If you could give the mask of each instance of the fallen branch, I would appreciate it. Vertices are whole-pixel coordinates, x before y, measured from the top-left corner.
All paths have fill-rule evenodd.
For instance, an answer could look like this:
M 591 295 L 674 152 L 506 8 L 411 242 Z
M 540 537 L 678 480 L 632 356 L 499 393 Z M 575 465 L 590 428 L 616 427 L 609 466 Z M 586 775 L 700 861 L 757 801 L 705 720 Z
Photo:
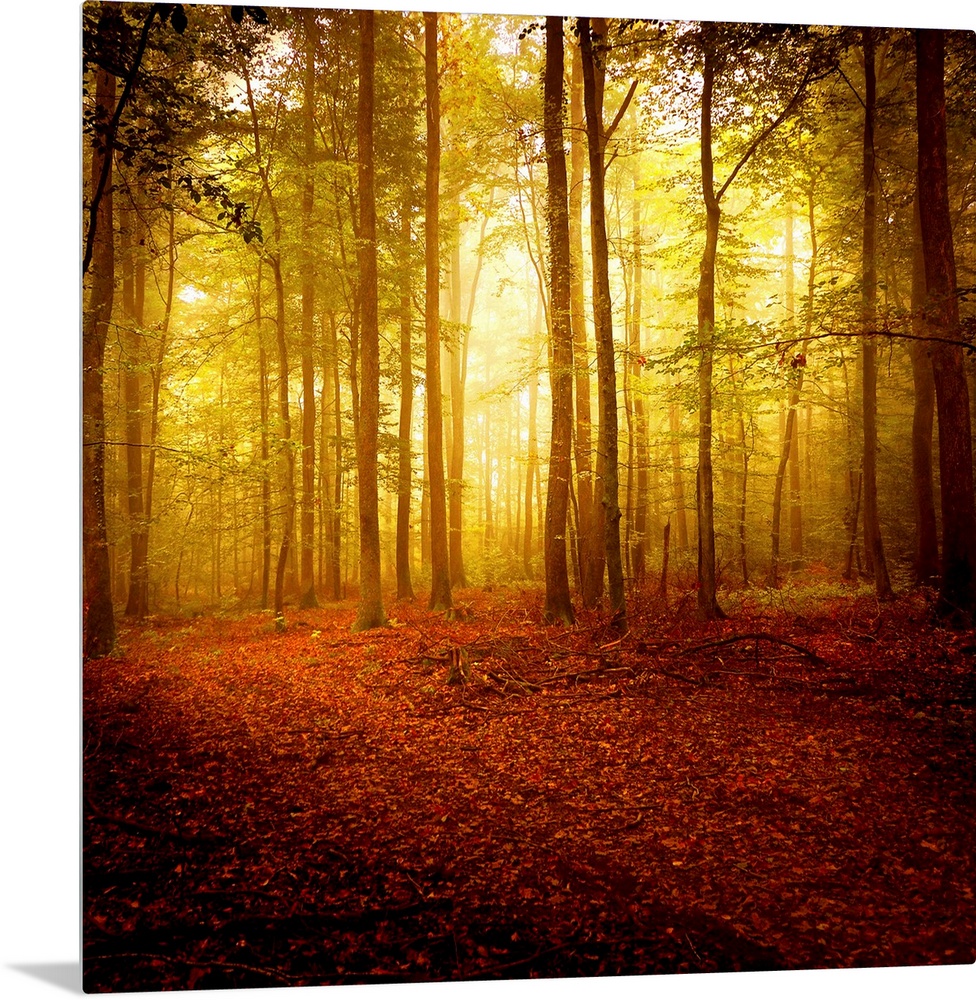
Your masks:
M 789 648 L 805 656 L 815 663 L 825 666 L 829 665 L 827 661 L 805 647 L 767 633 L 745 633 L 698 645 L 678 651 L 677 656 L 685 656 L 694 653 L 746 641 L 764 641 Z

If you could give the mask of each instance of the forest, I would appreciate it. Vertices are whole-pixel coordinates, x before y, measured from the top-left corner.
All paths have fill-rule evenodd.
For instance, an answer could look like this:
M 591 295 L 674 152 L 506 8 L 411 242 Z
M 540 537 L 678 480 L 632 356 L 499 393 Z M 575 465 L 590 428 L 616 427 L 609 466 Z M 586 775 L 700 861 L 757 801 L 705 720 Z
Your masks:
M 972 432 L 976 394 L 976 34 L 960 30 L 337 9 L 86 2 L 82 10 L 81 401 L 85 990 L 105 991 L 955 964 L 975 962 L 976 513 Z

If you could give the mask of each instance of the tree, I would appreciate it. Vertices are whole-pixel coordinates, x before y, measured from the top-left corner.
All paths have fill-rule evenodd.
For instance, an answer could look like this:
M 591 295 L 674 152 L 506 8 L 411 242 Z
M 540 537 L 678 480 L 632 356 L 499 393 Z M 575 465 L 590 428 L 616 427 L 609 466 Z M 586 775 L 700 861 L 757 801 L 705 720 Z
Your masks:
M 913 575 L 917 584 L 934 584 L 939 578 L 939 547 L 933 475 L 933 439 L 936 395 L 933 369 L 926 340 L 925 309 L 926 282 L 924 253 L 922 242 L 918 190 L 913 200 L 912 276 L 911 287 L 912 340 L 909 345 L 913 380 L 912 463 L 913 496 L 915 517 L 915 548 L 913 562 Z
M 641 209 L 638 172 L 635 165 L 633 176 L 634 190 L 632 210 L 632 272 L 628 342 L 630 357 L 629 365 L 631 406 L 633 425 L 629 434 L 631 458 L 628 480 L 628 495 L 634 501 L 627 503 L 631 513 L 630 524 L 633 530 L 629 552 L 631 573 L 635 586 L 640 586 L 645 578 L 646 566 L 648 489 L 648 420 L 644 394 L 640 387 L 640 381 L 645 365 L 641 342 L 643 291 L 643 267 Z
M 315 111 L 315 57 L 317 30 L 314 10 L 304 9 L 301 13 L 305 36 L 303 101 L 304 177 L 301 214 L 302 226 L 301 296 L 302 300 L 301 341 L 302 395 L 302 437 L 301 446 L 302 486 L 300 532 L 300 606 L 304 608 L 317 606 L 314 571 L 315 482 L 315 391 L 313 345 L 315 301 L 315 260 L 312 250 L 312 219 L 314 204 Z
M 123 329 L 121 334 L 122 348 L 125 353 L 124 388 L 126 427 L 127 510 L 130 528 L 130 573 L 126 615 L 139 619 L 149 614 L 148 585 L 148 523 L 146 515 L 143 474 L 144 414 L 145 395 L 142 374 L 145 363 L 145 345 L 143 337 L 145 293 L 145 229 L 140 213 L 144 209 L 139 198 L 140 203 L 127 206 L 120 214 L 120 241 L 122 273 Z
M 546 56 L 544 80 L 544 123 L 548 189 L 547 206 L 551 326 L 550 379 L 552 398 L 552 426 L 545 522 L 545 566 L 546 588 L 545 614 L 548 619 L 570 625 L 574 619 L 569 589 L 566 536 L 571 468 L 573 347 L 570 320 L 570 254 L 567 180 L 563 125 L 564 47 L 562 17 L 547 16 L 546 21 Z
M 375 13 L 369 9 L 359 11 L 360 41 L 359 101 L 358 111 L 359 205 L 360 209 L 359 254 L 361 320 L 360 335 L 359 430 L 356 449 L 357 459 L 360 533 L 360 604 L 353 631 L 362 631 L 385 624 L 381 590 L 377 470 L 379 401 L 379 332 L 377 286 L 376 210 L 374 189 L 373 136 L 375 58 Z
M 716 81 L 737 57 L 757 54 L 785 41 L 781 29 L 768 26 L 743 26 L 740 33 L 734 25 L 702 25 L 696 41 L 701 57 L 702 86 L 700 102 L 700 175 L 706 217 L 705 242 L 701 257 L 697 317 L 699 432 L 698 439 L 697 509 L 698 513 L 698 614 L 705 619 L 724 617 L 717 601 L 712 452 L 712 383 L 715 346 L 715 278 L 722 200 L 737 176 L 763 143 L 795 109 L 814 74 L 814 62 L 808 59 L 800 68 L 802 75 L 792 95 L 777 115 L 770 120 L 747 142 L 724 183 L 716 187 L 713 153 L 713 110 Z
M 863 29 L 863 44 L 865 76 L 863 151 L 862 309 L 861 314 L 862 334 L 863 482 L 864 525 L 865 547 L 879 600 L 889 600 L 893 596 L 888 574 L 878 515 L 877 470 L 878 437 L 877 430 L 877 349 L 875 338 L 877 319 L 876 206 L 875 130 L 876 77 L 874 28 Z
M 414 595 L 410 567 L 410 515 L 412 483 L 412 456 L 411 452 L 413 383 L 412 326 L 410 249 L 411 239 L 411 200 L 408 190 L 404 194 L 400 212 L 400 269 L 401 277 L 399 294 L 400 316 L 400 345 L 399 354 L 400 376 L 400 404 L 398 434 L 398 484 L 397 491 L 396 556 L 397 600 L 412 599 Z
M 279 458 L 281 463 L 284 492 L 284 522 L 279 548 L 275 572 L 273 607 L 277 629 L 285 629 L 284 608 L 285 576 L 294 533 L 296 514 L 295 459 L 292 444 L 292 426 L 290 404 L 285 284 L 281 258 L 283 226 L 271 180 L 270 167 L 273 151 L 269 150 L 267 161 L 261 138 L 261 127 L 249 72 L 245 68 L 244 79 L 252 131 L 254 161 L 273 222 L 271 243 L 263 248 L 264 257 L 271 269 L 274 281 L 275 311 L 274 318 L 278 363 Z
M 959 338 L 959 314 L 952 229 L 949 210 L 945 89 L 945 35 L 941 29 L 916 30 L 917 70 L 918 203 L 925 266 L 926 324 L 941 339 L 932 341 L 930 349 L 935 384 L 938 415 L 940 487 L 943 539 L 942 569 L 938 607 L 943 616 L 971 622 L 976 616 L 976 506 L 974 498 L 972 429 L 962 347 Z
M 599 413 L 598 452 L 603 458 L 604 481 L 603 500 L 606 562 L 611 613 L 618 627 L 626 630 L 626 609 L 620 539 L 617 397 L 609 277 L 609 263 L 604 190 L 606 141 L 620 120 L 634 92 L 633 86 L 609 131 L 604 131 L 602 116 L 603 94 L 603 70 L 598 62 L 589 18 L 579 18 L 579 24 L 584 90 L 584 104 L 590 175 L 590 221 L 593 265 L 593 310 L 597 352 Z M 597 18 L 595 37 L 605 38 L 605 23 Z
M 702 254 L 698 292 L 697 334 L 700 353 L 698 379 L 699 424 L 698 445 L 698 465 L 696 493 L 698 516 L 698 612 L 705 619 L 724 617 L 716 598 L 714 510 L 712 460 L 712 378 L 714 351 L 715 305 L 715 272 L 721 211 L 720 202 L 725 187 L 715 190 L 712 144 L 712 103 L 716 72 L 717 54 L 715 42 L 706 28 L 703 38 L 703 73 L 700 140 L 701 158 L 701 181 L 706 213 L 705 245 Z
M 602 517 L 598 516 L 598 507 L 602 512 L 603 468 L 593 469 L 591 391 L 585 309 L 583 250 L 583 202 L 586 149 L 585 117 L 583 107 L 583 75 L 580 45 L 573 46 L 570 90 L 570 152 L 569 231 L 571 261 L 570 290 L 574 361 L 575 422 L 573 442 L 576 477 L 579 589 L 585 608 L 595 607 L 602 594 L 605 569 L 605 553 Z
M 430 610 L 449 611 L 453 608 L 450 581 L 443 447 L 443 428 L 440 359 L 440 327 L 439 304 L 440 286 L 439 233 L 440 119 L 437 46 L 438 38 L 438 18 L 436 13 L 425 12 L 425 79 L 427 104 L 425 254 L 426 289 L 425 304 L 425 393 L 427 424 L 427 470 L 429 486 L 431 560 L 431 594 L 429 604 Z
M 114 75 L 99 66 L 95 75 L 95 112 L 96 138 L 91 161 L 91 182 L 93 191 L 100 192 L 96 209 L 89 222 L 91 278 L 83 319 L 82 369 L 83 416 L 82 423 L 83 564 L 84 582 L 84 656 L 92 658 L 108 655 L 115 644 L 115 631 L 105 514 L 104 404 L 103 377 L 106 337 L 113 306 L 115 273 L 112 161 L 113 151 L 108 132 L 116 107 L 116 83 Z M 111 4 L 102 4 L 102 25 L 111 15 Z

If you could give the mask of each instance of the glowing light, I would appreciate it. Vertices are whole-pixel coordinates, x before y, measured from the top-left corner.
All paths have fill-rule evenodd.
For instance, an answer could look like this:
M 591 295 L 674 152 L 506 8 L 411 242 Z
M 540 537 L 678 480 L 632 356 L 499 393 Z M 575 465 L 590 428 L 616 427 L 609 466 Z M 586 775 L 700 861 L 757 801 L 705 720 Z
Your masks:
M 192 304 L 206 297 L 206 293 L 198 289 L 192 285 L 187 285 L 178 293 L 177 297 L 185 303 Z

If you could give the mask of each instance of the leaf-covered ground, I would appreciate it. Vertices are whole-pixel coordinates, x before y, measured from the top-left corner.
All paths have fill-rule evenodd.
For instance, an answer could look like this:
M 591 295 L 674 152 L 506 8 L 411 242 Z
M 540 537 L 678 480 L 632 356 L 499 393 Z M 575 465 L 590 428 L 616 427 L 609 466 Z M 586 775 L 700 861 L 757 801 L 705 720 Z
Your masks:
M 919 597 L 884 607 L 866 599 L 742 609 L 730 620 L 703 627 L 681 612 L 634 608 L 630 632 L 618 641 L 595 614 L 571 629 L 542 626 L 539 594 L 514 591 L 463 594 L 469 608 L 458 622 L 427 613 L 423 602 L 392 605 L 388 628 L 353 635 L 353 604 L 290 612 L 287 632 L 277 633 L 265 614 L 152 620 L 122 628 L 120 654 L 84 666 L 84 978 L 87 991 L 138 990 L 969 963 L 976 961 L 976 750 L 976 635 L 937 628 Z

